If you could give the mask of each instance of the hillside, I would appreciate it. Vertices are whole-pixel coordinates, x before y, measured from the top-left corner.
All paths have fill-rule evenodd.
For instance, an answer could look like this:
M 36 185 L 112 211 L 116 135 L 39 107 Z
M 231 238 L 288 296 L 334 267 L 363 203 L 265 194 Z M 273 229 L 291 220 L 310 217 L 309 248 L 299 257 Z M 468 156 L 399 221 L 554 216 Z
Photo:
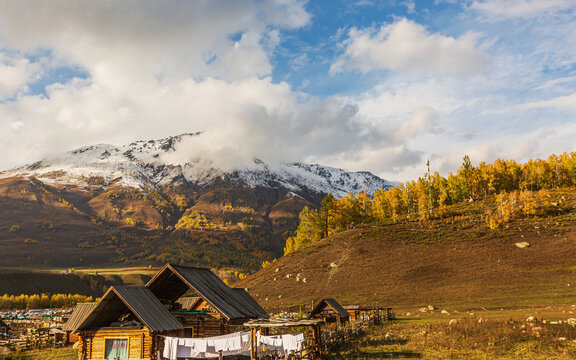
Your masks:
M 399 308 L 412 308 L 432 304 L 438 306 L 456 308 L 494 308 L 574 302 L 576 298 L 576 188 L 551 190 L 548 197 L 554 208 L 545 215 L 513 219 L 500 228 L 492 230 L 487 221 L 486 210 L 497 206 L 496 197 L 491 195 L 480 201 L 463 202 L 447 207 L 443 216 L 424 221 L 382 222 L 345 231 L 321 240 L 287 255 L 239 284 L 250 289 L 250 293 L 268 309 L 286 308 L 292 306 L 305 305 L 324 297 L 333 297 L 345 304 L 377 304 Z M 527 242 L 531 246 L 524 248 L 516 247 L 517 242 Z
M 37 270 L 21 268 L 0 268 L 0 294 L 24 295 L 43 294 L 78 294 L 97 297 L 101 296 L 111 285 L 136 285 L 141 286 L 145 284 L 149 281 L 154 270 L 150 270 L 141 268 L 127 268 L 120 270 L 113 270 L 99 269 L 99 271 L 76 271 L 70 272 L 63 270 Z
M 338 195 L 390 187 L 387 182 L 367 172 L 350 173 L 340 169 L 297 163 L 270 166 L 256 159 L 250 166 L 233 170 L 222 169 L 207 161 L 186 158 L 186 151 L 201 134 L 184 134 L 160 140 L 140 141 L 123 146 L 101 145 L 87 146 L 25 166 L 0 173 L 0 254 L 0 266 L 55 267 L 97 267 L 111 264 L 132 265 L 162 264 L 168 262 L 220 268 L 226 267 L 249 271 L 259 268 L 264 260 L 280 256 L 286 239 L 295 229 L 299 212 L 305 206 L 317 206 L 328 191 Z

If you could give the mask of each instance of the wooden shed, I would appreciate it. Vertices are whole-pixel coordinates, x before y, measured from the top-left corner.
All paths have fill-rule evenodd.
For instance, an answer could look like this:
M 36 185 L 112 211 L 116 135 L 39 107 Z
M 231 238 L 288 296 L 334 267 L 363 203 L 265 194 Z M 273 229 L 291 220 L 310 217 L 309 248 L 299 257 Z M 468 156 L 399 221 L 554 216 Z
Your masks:
M 176 336 L 183 337 L 207 337 L 228 334 L 244 329 L 244 322 L 254 319 L 266 319 L 270 317 L 263 308 L 243 289 L 234 289 L 225 284 L 220 278 L 209 269 L 189 267 L 168 264 L 145 286 L 159 299 L 162 304 L 166 305 L 184 327 Z M 189 296 L 199 298 L 188 300 Z
M 182 324 L 176 320 L 147 287 L 136 287 L 120 286 L 110 288 L 96 304 L 86 314 L 73 330 L 79 333 L 79 345 L 80 359 L 157 359 L 159 335 L 169 334 L 183 329 Z
M 95 301 L 90 303 L 78 303 L 62 328 L 62 330 L 66 333 L 65 338 L 65 343 L 74 343 L 78 341 L 78 334 L 72 333 L 79 325 L 82 320 L 91 312 L 93 308 L 97 303 Z
M 391 320 L 395 318 L 395 316 L 392 308 L 376 306 L 374 305 L 347 305 L 343 308 L 350 314 L 350 321 L 363 321 L 372 320 L 376 323 L 386 320 Z
M 331 324 L 335 324 L 337 328 L 341 328 L 344 324 L 348 322 L 350 317 L 348 312 L 333 298 L 325 298 L 320 301 L 309 314 L 309 318 L 322 319 L 327 325 Z

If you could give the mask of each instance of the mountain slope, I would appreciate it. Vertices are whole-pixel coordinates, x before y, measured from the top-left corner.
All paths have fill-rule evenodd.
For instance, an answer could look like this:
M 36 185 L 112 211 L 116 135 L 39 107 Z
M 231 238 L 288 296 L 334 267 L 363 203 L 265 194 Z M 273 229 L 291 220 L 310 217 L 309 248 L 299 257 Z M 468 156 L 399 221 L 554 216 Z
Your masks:
M 186 149 L 202 134 L 186 134 L 156 141 L 141 141 L 123 146 L 102 145 L 88 146 L 26 166 L 0 173 L 0 250 L 12 256 L 0 258 L 0 266 L 99 266 L 112 262 L 124 264 L 159 264 L 167 261 L 214 267 L 226 266 L 247 270 L 257 269 L 263 260 L 280 256 L 286 239 L 294 230 L 298 214 L 305 205 L 316 206 L 328 191 L 338 196 L 389 187 L 389 183 L 367 172 L 349 173 L 340 169 L 297 163 L 271 166 L 256 159 L 250 166 L 233 170 L 224 170 L 203 159 L 173 161 L 186 158 Z
M 500 307 L 530 305 L 546 305 L 559 302 L 573 303 L 576 293 L 574 279 L 576 264 L 576 189 L 550 191 L 551 200 L 565 202 L 555 214 L 513 220 L 500 230 L 491 230 L 482 217 L 483 203 L 459 204 L 447 210 L 450 215 L 422 223 L 416 221 L 380 224 L 346 231 L 320 241 L 286 256 L 236 285 L 249 288 L 252 295 L 268 309 L 305 305 L 325 297 L 333 297 L 345 304 L 377 304 L 399 308 L 413 308 L 430 304 L 452 308 Z M 517 246 L 517 242 L 526 242 L 531 245 L 525 249 Z

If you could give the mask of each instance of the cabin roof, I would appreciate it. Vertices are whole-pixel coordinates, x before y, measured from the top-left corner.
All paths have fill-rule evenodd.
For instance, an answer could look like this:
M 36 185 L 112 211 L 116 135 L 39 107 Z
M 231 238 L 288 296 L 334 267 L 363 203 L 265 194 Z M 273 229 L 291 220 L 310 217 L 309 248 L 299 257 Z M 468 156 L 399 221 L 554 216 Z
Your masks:
M 243 305 L 253 314 L 257 315 L 256 318 L 266 319 L 270 317 L 269 315 L 259 304 L 245 289 L 241 288 L 232 288 L 232 290 L 236 292 L 238 296 L 243 299 Z
M 145 285 L 147 286 L 158 299 L 174 302 L 189 290 L 193 290 L 208 303 L 229 320 L 234 319 L 263 318 L 269 318 L 269 316 L 256 302 L 248 293 L 234 290 L 227 285 L 215 274 L 210 269 L 189 267 L 168 264 Z
M 92 310 L 97 303 L 95 302 L 88 303 L 78 303 L 75 307 L 67 322 L 64 325 L 62 329 L 65 331 L 74 331 L 80 323 Z
M 97 327 L 103 327 L 108 326 L 120 316 L 128 310 L 132 312 L 142 323 L 152 331 L 159 332 L 182 329 L 183 327 L 169 312 L 147 287 L 113 286 L 108 290 L 97 304 L 93 308 L 82 320 L 75 330 L 79 330 Z
M 310 316 L 317 314 L 321 312 L 328 306 L 336 313 L 342 318 L 346 318 L 350 316 L 348 312 L 333 298 L 325 298 L 320 301 L 314 308 L 310 313 Z
M 189 310 L 198 304 L 198 302 L 204 300 L 200 297 L 180 297 L 176 302 L 180 304 L 182 306 L 182 310 Z

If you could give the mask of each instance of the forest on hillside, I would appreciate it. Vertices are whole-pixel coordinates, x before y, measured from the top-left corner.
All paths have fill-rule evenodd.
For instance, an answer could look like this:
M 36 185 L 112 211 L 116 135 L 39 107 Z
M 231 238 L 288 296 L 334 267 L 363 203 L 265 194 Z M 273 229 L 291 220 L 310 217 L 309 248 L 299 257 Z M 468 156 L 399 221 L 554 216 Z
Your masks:
M 549 200 L 548 189 L 576 187 L 576 151 L 559 155 L 550 155 L 547 160 L 537 159 L 522 163 L 511 160 L 498 159 L 493 163 L 482 162 L 477 166 L 473 165 L 469 156 L 464 156 L 462 165 L 456 172 L 443 177 L 436 173 L 432 174 L 428 173 L 418 179 L 400 184 L 388 190 L 378 190 L 371 196 L 365 192 L 336 199 L 331 193 L 322 200 L 320 208 L 316 209 L 305 207 L 299 215 L 299 224 L 295 234 L 287 239 L 284 251 L 285 255 L 333 234 L 352 228 L 382 221 L 426 221 L 432 218 L 440 218 L 446 215 L 447 207 L 463 201 L 473 202 L 495 195 L 495 207 L 487 209 L 484 219 L 491 229 L 495 229 L 514 218 L 542 215 L 547 214 L 555 204 Z

